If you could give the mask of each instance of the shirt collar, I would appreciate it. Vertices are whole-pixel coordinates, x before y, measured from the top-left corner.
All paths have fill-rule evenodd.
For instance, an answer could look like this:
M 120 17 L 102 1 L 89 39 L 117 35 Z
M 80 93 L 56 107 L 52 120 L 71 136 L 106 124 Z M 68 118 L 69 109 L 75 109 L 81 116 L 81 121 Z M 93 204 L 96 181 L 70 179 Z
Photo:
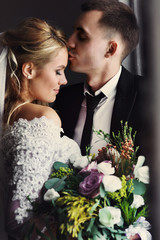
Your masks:
M 116 75 L 109 80 L 105 85 L 95 92 L 96 97 L 100 92 L 104 92 L 102 93 L 108 98 L 110 97 L 116 93 L 116 89 L 120 75 L 122 70 L 122 66 L 120 66 L 120 68 Z M 89 92 L 87 83 L 85 81 L 84 88 L 84 96 L 87 93 L 91 95 L 91 93 Z

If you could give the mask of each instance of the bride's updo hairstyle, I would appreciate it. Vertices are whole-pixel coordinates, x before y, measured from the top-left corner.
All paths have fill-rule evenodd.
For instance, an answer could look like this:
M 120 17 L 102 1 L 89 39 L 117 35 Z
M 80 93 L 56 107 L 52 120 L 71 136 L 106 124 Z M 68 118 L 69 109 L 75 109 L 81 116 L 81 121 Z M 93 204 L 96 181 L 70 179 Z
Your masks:
M 31 62 L 39 69 L 43 67 L 50 59 L 51 54 L 56 56 L 61 48 L 67 48 L 66 40 L 63 32 L 58 29 L 53 27 L 43 20 L 35 18 L 28 18 L 24 20 L 13 29 L 7 31 L 3 33 L 0 39 L 1 44 L 8 47 L 8 52 L 7 75 L 7 81 L 5 101 L 5 105 L 4 122 L 6 123 L 8 116 L 14 109 L 17 103 L 22 103 L 26 101 L 25 96 L 22 95 L 21 92 L 23 85 L 22 68 L 23 64 L 27 62 Z

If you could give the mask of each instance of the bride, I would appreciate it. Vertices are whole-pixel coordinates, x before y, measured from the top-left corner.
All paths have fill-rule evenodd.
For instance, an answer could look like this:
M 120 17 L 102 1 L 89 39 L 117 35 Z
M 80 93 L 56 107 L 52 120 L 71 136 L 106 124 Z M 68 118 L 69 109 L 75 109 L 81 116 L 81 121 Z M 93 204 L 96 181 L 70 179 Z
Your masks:
M 76 159 L 81 158 L 80 150 L 77 144 L 72 140 L 64 136 L 60 137 L 61 131 L 61 121 L 57 113 L 51 108 L 45 105 L 48 103 L 54 102 L 61 86 L 67 83 L 64 72 L 68 61 L 68 54 L 66 42 L 63 33 L 59 30 L 49 25 L 44 21 L 36 18 L 27 18 L 14 29 L 9 30 L 0 35 L 1 53 L 0 57 L 1 69 L 1 81 L 3 85 L 6 79 L 6 85 L 4 110 L 2 124 L 3 124 L 1 141 L 2 151 L 7 173 L 8 186 L 8 199 L 6 208 L 7 210 L 7 231 L 9 235 L 15 239 L 23 239 L 26 232 L 25 224 L 33 217 L 27 210 L 33 208 L 27 199 L 28 195 L 33 201 L 40 196 L 40 191 L 44 183 L 48 178 L 52 166 L 55 161 L 67 162 L 73 153 Z M 42 225 L 39 219 L 38 224 Z M 1 105 L 1 113 L 2 111 L 3 105 Z

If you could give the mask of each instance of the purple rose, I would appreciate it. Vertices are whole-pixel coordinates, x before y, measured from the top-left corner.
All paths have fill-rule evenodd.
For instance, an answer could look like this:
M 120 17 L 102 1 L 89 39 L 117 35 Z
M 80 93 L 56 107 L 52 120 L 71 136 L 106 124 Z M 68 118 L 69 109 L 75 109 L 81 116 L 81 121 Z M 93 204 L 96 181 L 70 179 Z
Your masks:
M 99 195 L 100 189 L 99 191 L 100 185 L 101 183 L 104 175 L 103 174 L 98 172 L 99 171 L 94 171 L 90 173 L 90 175 L 85 178 L 83 182 L 80 183 L 79 187 L 79 191 L 82 195 L 92 198 L 97 197 L 95 196 Z

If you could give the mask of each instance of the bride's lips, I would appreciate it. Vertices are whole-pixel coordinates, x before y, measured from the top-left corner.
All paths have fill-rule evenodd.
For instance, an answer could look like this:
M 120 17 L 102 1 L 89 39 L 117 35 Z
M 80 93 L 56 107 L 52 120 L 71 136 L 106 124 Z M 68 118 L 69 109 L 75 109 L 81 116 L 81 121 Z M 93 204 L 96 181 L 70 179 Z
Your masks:
M 59 93 L 59 89 L 53 89 L 53 90 L 57 95 Z

